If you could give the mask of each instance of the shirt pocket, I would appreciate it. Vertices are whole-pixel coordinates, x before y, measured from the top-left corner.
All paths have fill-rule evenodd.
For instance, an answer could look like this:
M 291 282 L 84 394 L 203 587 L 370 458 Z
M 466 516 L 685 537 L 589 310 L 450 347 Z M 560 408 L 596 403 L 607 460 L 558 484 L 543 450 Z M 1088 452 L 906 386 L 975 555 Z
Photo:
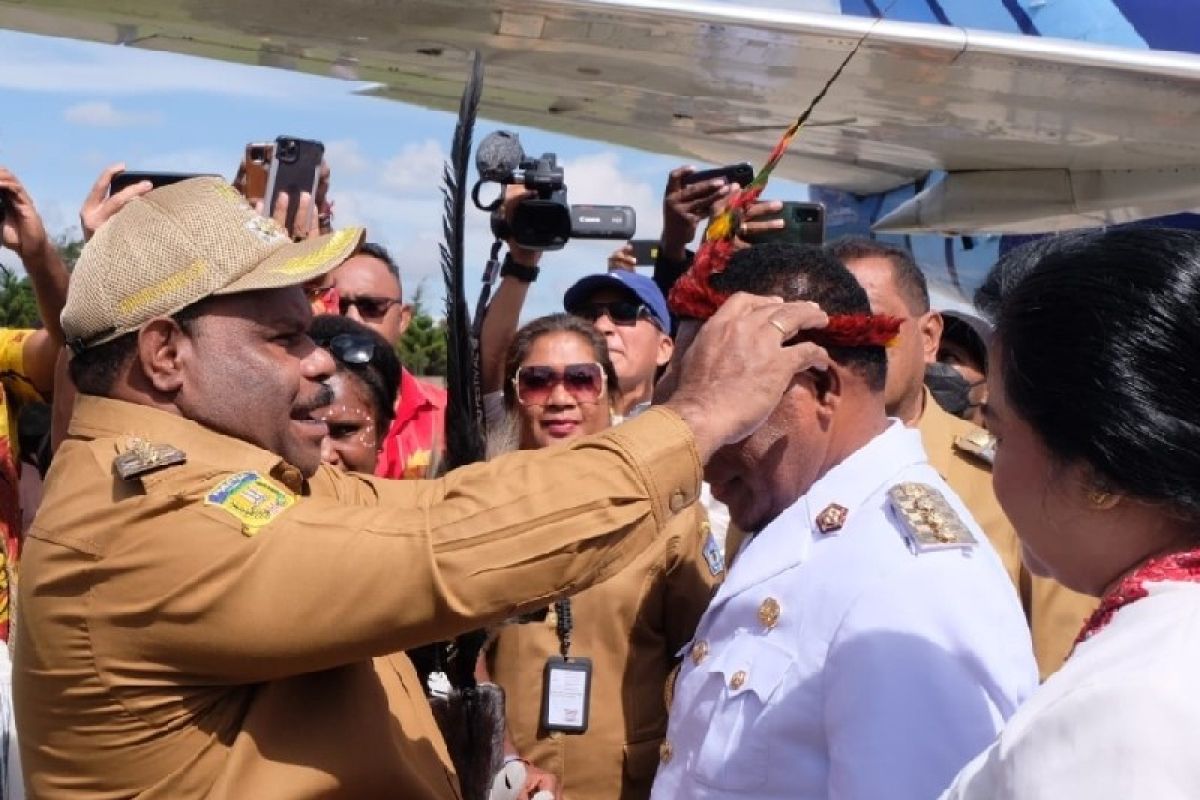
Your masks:
M 741 633 L 720 653 L 714 654 L 695 670 L 705 674 L 705 684 L 716 688 L 717 696 L 692 768 L 695 778 L 701 783 L 724 791 L 752 791 L 766 784 L 769 766 L 771 737 L 766 729 L 771 701 L 795 662 L 792 655 L 778 646 L 760 637 Z

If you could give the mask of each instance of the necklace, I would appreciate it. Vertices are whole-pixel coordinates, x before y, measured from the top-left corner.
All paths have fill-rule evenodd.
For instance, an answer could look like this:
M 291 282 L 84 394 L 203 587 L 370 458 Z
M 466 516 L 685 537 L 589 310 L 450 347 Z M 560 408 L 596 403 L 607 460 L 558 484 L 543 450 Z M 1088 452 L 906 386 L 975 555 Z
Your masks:
M 1104 595 L 1099 606 L 1087 621 L 1076 640 L 1076 645 L 1089 639 L 1108 624 L 1117 611 L 1129 604 L 1148 596 L 1147 584 L 1167 581 L 1200 583 L 1200 547 L 1192 550 L 1174 553 L 1147 560 L 1124 578 L 1112 589 Z

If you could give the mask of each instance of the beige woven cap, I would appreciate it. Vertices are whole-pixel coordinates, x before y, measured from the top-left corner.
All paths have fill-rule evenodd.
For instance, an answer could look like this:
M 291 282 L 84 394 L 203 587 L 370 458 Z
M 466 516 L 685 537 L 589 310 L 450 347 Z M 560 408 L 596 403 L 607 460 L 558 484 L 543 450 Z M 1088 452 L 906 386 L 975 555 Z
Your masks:
M 348 228 L 318 238 L 293 243 L 278 224 L 257 214 L 234 188 L 218 178 L 195 178 L 152 191 L 134 200 L 100 228 L 82 252 L 70 282 L 67 301 L 61 319 L 68 343 L 76 351 L 114 339 L 139 327 L 155 317 L 171 315 L 209 296 L 292 286 L 322 275 L 339 265 L 357 249 L 365 236 L 362 228 Z

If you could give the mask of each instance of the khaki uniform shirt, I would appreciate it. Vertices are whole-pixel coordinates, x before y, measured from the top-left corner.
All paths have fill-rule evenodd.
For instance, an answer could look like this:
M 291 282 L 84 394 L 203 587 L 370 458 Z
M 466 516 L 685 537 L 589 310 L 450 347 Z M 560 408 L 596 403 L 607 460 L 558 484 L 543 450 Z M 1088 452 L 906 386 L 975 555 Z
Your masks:
M 309 480 L 274 454 L 147 407 L 82 395 L 49 477 L 45 500 L 28 537 L 14 675 L 17 719 L 30 798 L 456 798 L 458 785 L 412 667 L 399 651 L 536 609 L 619 572 L 668 535 L 664 528 L 699 496 L 700 468 L 690 431 L 672 412 L 656 408 L 622 427 L 565 447 L 518 454 L 466 468 L 438 481 L 379 481 L 323 468 Z M 187 462 L 122 480 L 114 474 L 114 460 L 136 437 L 186 452 Z
M 571 598 L 572 627 L 570 656 L 591 658 L 593 667 L 588 730 L 579 736 L 541 730 L 543 670 L 548 658 L 561 653 L 553 607 L 544 620 L 504 625 L 489 655 L 490 677 L 505 689 L 508 728 L 520 754 L 535 765 L 558 776 L 565 800 L 631 800 L 648 798 L 667 724 L 666 680 L 679 660 L 675 657 L 690 640 L 723 572 L 720 554 L 698 503 L 692 513 L 679 516 L 671 526 L 680 532 L 667 546 L 650 549 L 616 577 Z
M 955 439 L 975 431 L 976 425 L 945 412 L 926 389 L 924 409 L 917 425 L 931 463 L 960 497 L 988 537 L 1019 592 L 1029 623 L 1040 674 L 1043 680 L 1059 668 L 1069 653 L 1084 621 L 1096 606 L 1096 599 L 1071 591 L 1051 579 L 1033 576 L 1023 565 L 1019 540 L 997 501 L 992 487 L 990 465 L 955 446 Z

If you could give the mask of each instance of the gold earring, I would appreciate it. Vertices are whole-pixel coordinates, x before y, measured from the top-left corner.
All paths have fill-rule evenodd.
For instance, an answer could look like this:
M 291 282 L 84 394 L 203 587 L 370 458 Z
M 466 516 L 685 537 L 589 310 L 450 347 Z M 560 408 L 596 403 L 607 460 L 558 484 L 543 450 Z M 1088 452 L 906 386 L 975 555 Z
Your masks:
M 1094 489 L 1088 492 L 1088 499 L 1092 506 L 1099 510 L 1109 510 L 1116 506 L 1120 500 L 1120 496 L 1116 494 Z

